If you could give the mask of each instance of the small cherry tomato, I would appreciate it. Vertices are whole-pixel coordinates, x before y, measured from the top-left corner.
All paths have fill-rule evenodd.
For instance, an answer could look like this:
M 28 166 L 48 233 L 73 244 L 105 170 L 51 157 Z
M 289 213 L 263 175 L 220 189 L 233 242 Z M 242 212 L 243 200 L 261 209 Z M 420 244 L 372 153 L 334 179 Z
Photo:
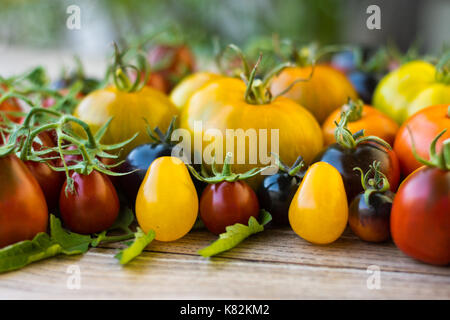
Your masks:
M 12 154 L 0 158 L 0 248 L 19 241 L 30 240 L 38 233 L 47 231 L 48 217 L 48 210 L 44 195 L 38 183 L 31 173 L 21 160 Z
M 348 204 L 343 181 L 339 172 L 332 166 L 325 162 L 317 162 L 308 169 L 289 207 L 289 221 L 292 228 L 297 235 L 310 242 L 317 244 L 328 244 L 333 242 L 338 239 L 346 228 L 348 217 Z
M 394 194 L 389 189 L 389 184 L 384 174 L 379 171 L 380 162 L 375 162 L 364 175 L 360 168 L 355 168 L 361 172 L 364 191 L 356 196 L 351 203 L 349 209 L 349 224 L 352 230 L 360 239 L 371 242 L 381 242 L 390 239 L 390 215 Z
M 288 213 L 290 204 L 301 182 L 305 173 L 304 168 L 305 165 L 302 158 L 300 156 L 290 169 L 279 160 L 279 173 L 265 177 L 258 190 L 257 194 L 261 207 L 272 214 L 272 221 L 274 225 L 281 225 L 279 226 L 289 225 Z
M 185 165 L 179 158 L 164 156 L 155 160 L 148 169 L 146 175 L 137 195 L 135 209 L 137 221 L 142 230 L 147 233 L 151 230 L 155 231 L 156 235 L 155 239 L 161 241 L 174 241 L 186 235 L 192 228 L 196 220 L 198 211 L 198 200 L 196 190 Z
M 105 175 L 96 171 L 92 171 L 89 175 L 85 175 L 74 172 L 70 176 L 73 180 L 73 192 L 66 191 L 67 181 L 64 184 L 61 190 L 59 204 L 61 216 L 65 226 L 74 232 L 85 234 L 97 233 L 108 229 L 115 221 L 118 215 L 120 205 L 116 191 L 109 178 Z

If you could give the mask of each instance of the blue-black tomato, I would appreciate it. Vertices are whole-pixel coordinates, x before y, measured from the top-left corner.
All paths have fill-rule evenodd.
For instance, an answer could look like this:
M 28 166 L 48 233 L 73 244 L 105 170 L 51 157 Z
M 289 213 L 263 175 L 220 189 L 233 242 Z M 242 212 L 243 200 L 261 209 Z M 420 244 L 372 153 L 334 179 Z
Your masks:
M 291 168 L 289 168 L 280 161 L 279 170 L 276 174 L 265 177 L 257 191 L 257 195 L 262 208 L 271 213 L 272 217 L 272 224 L 279 226 L 285 226 L 289 225 L 289 218 L 288 216 L 290 204 L 301 182 L 305 172 L 305 166 L 302 158 L 300 156 Z

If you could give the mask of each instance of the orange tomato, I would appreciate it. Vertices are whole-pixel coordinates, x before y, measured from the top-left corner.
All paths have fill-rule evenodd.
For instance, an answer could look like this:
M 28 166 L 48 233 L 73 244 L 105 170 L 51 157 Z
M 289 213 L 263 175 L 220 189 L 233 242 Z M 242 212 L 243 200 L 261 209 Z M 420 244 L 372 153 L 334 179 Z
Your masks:
M 422 165 L 414 156 L 412 152 L 412 139 L 408 129 L 409 128 L 413 136 L 416 152 L 421 158 L 429 159 L 429 148 L 432 141 L 442 130 L 447 129 L 447 132 L 437 141 L 436 150 L 440 152 L 443 142 L 450 137 L 450 104 L 442 104 L 428 107 L 419 111 L 402 124 L 398 132 L 394 144 L 394 150 L 398 157 L 402 172 L 405 177 Z
M 354 100 L 357 99 L 357 94 L 351 83 L 343 73 L 327 65 L 315 65 L 312 77 L 309 81 L 299 82 L 294 85 L 284 96 L 292 99 L 312 112 L 319 123 L 323 123 L 329 114 L 346 103 L 349 97 Z M 292 67 L 286 68 L 277 76 L 272 80 L 271 87 L 271 91 L 273 95 L 277 95 L 290 86 L 296 79 L 307 79 L 310 75 L 312 71 L 312 66 L 304 67 Z
M 394 143 L 395 137 L 399 127 L 396 122 L 381 112 L 369 105 L 363 105 L 362 107 L 361 114 L 354 119 L 349 120 L 347 127 L 350 131 L 354 133 L 363 129 L 365 130 L 365 136 L 376 136 L 383 139 L 391 145 Z M 332 112 L 322 125 L 322 129 L 324 138 L 325 145 L 329 145 L 335 142 L 334 131 L 336 127 L 335 122 L 339 123 L 341 112 L 345 109 L 346 105 L 343 106 L 343 107 Z

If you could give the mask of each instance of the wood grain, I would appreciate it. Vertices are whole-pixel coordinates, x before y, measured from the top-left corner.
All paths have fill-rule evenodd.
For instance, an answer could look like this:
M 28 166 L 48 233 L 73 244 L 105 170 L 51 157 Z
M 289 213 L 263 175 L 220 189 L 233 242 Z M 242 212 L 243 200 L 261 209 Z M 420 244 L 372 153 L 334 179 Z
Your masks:
M 332 299 L 336 298 L 387 299 L 450 299 L 450 269 L 446 267 L 436 267 L 417 262 L 405 256 L 391 243 L 377 245 L 361 242 L 347 231 L 335 244 L 327 246 L 314 246 L 302 240 L 287 228 L 283 229 L 271 229 L 248 239 L 237 248 L 212 259 L 205 259 L 196 255 L 196 251 L 214 240 L 214 236 L 204 231 L 194 231 L 179 241 L 171 243 L 153 242 L 142 255 L 125 267 L 120 266 L 113 257 L 121 245 L 113 244 L 93 249 L 83 256 L 63 256 L 39 262 L 17 271 L 0 275 L 0 299 L 24 298 L 28 299 L 45 298 L 68 299 L 269 299 Z M 381 289 L 369 290 L 366 283 L 370 274 L 366 272 L 369 265 L 379 265 L 381 272 Z M 81 272 L 81 288 L 77 290 L 67 289 L 67 282 L 70 275 L 66 272 L 69 265 L 78 265 Z

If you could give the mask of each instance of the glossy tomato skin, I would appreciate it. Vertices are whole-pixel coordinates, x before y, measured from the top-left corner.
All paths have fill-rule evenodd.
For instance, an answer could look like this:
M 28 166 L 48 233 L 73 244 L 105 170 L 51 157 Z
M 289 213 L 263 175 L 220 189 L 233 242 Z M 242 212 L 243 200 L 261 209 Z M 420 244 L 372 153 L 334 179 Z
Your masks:
M 450 115 L 448 112 L 449 104 L 432 106 L 428 107 L 416 113 L 405 121 L 399 130 L 394 143 L 394 150 L 398 157 L 402 173 L 405 177 L 423 165 L 414 157 L 412 150 L 412 138 L 408 129 L 409 128 L 414 139 L 415 148 L 418 155 L 425 159 L 429 159 L 429 147 L 434 138 L 445 129 L 448 130 L 439 139 L 436 144 L 436 151 L 439 153 L 442 148 L 443 141 L 450 138 Z
M 397 193 L 393 203 L 391 217 L 391 230 L 392 238 L 397 247 L 406 254 L 425 263 L 440 265 L 449 265 L 450 259 L 450 171 L 445 171 L 435 168 L 422 167 L 416 170 L 403 181 Z
M 328 244 L 333 242 L 339 238 L 346 228 L 348 219 L 348 207 L 343 180 L 339 172 L 330 164 L 323 162 L 318 162 L 310 166 L 305 175 L 289 207 L 289 221 L 292 228 L 295 233 L 304 239 L 312 243 L 319 244 Z
M 363 172 L 367 172 L 371 164 L 375 161 L 380 161 L 380 169 L 386 176 L 390 184 L 391 191 L 396 191 L 399 182 L 400 176 L 398 161 L 395 153 L 376 143 L 360 143 L 355 149 L 348 149 L 336 143 L 331 145 L 318 154 L 313 162 L 323 161 L 328 163 L 335 167 L 340 173 L 343 179 L 349 204 L 354 197 L 363 191 L 360 174 L 352 168 L 359 167 Z
M 0 248 L 20 241 L 32 239 L 38 232 L 47 232 L 48 216 L 48 210 L 44 195 L 38 183 L 31 173 L 21 160 L 13 154 L 0 158 Z
M 269 212 L 272 216 L 272 224 L 279 226 L 284 226 L 289 225 L 289 218 L 288 216 L 290 204 L 301 182 L 301 178 L 296 176 L 292 176 L 285 172 L 281 172 L 276 174 L 268 176 L 264 179 L 258 190 L 257 194 L 261 208 Z
M 106 230 L 112 226 L 118 215 L 120 205 L 116 191 L 109 178 L 105 175 L 96 171 L 92 171 L 88 176 L 73 172 L 70 177 L 74 180 L 74 192 L 66 194 L 65 189 L 67 185 L 67 180 L 64 184 L 61 190 L 59 204 L 61 216 L 65 226 L 74 232 L 85 234 L 97 233 Z
M 146 175 L 137 195 L 135 209 L 137 221 L 142 230 L 146 233 L 153 229 L 156 234 L 155 239 L 159 241 L 174 241 L 186 235 L 193 227 L 198 215 L 198 197 L 193 183 L 185 164 L 179 158 L 163 156 L 155 160 L 148 169 Z
M 143 144 L 132 150 L 128 155 L 124 163 L 120 167 L 119 172 L 130 172 L 136 170 L 135 172 L 120 177 L 122 188 L 128 199 L 132 203 L 134 203 L 141 184 L 151 163 L 156 159 L 163 156 L 170 156 L 172 152 L 173 146 L 166 144 Z
M 227 226 L 239 223 L 246 225 L 251 216 L 258 218 L 260 209 L 257 197 L 255 193 L 248 184 L 242 181 L 228 182 L 224 181 L 222 182 L 208 185 L 203 192 L 200 201 L 200 217 L 208 230 L 215 234 L 220 234 L 224 232 Z
M 349 209 L 349 224 L 353 232 L 362 240 L 370 242 L 380 242 L 387 241 L 390 237 L 390 215 L 392 206 L 392 202 L 394 197 L 394 193 L 388 191 L 383 193 L 377 192 L 372 193 L 369 198 L 369 205 L 365 200 L 363 193 L 358 194 L 351 203 Z
M 368 105 L 363 105 L 362 111 L 360 119 L 354 121 L 350 120 L 347 124 L 347 128 L 352 132 L 356 132 L 364 129 L 364 134 L 367 136 L 376 136 L 386 141 L 392 146 L 394 142 L 396 134 L 399 129 L 398 125 L 396 122 L 380 111 Z M 329 145 L 336 142 L 334 134 L 336 126 L 335 122 L 339 123 L 341 116 L 341 114 L 344 108 L 339 108 L 332 112 L 325 121 L 322 126 L 322 130 L 324 138 L 325 145 Z
M 358 96 L 353 86 L 344 73 L 330 66 L 320 64 L 315 66 L 313 76 L 309 81 L 299 82 L 292 87 L 284 96 L 293 100 L 310 111 L 321 125 L 324 122 L 328 115 L 336 109 L 347 103 L 348 99 L 357 100 Z M 310 75 L 312 71 L 312 67 L 290 67 L 283 70 L 278 76 L 273 79 L 271 86 L 271 92 L 275 95 L 283 91 L 294 81 L 298 79 L 307 79 Z M 325 93 L 324 88 L 327 88 Z

